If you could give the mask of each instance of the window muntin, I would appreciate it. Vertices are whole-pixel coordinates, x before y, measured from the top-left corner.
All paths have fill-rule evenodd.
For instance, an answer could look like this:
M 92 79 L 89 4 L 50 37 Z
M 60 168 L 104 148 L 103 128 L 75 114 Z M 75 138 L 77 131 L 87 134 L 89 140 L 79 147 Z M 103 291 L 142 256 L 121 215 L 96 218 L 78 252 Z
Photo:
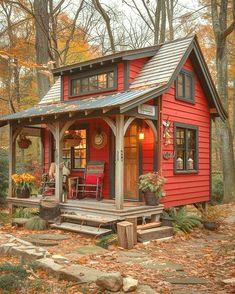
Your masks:
M 77 79 L 73 79 L 70 81 L 71 85 L 70 90 L 70 94 L 71 96 L 75 96 L 88 93 L 92 93 L 101 91 L 106 90 L 113 89 L 115 86 L 114 71 L 110 71 L 108 72 L 102 73 L 94 75 L 92 75 L 88 77 L 82 77 Z
M 72 169 L 82 169 L 86 168 L 87 154 L 87 131 L 84 127 L 84 129 L 72 129 L 67 131 L 64 137 L 63 144 L 63 161 L 68 164 L 71 168 Z
M 180 72 L 176 80 L 176 97 L 177 99 L 186 101 L 190 102 L 194 102 L 194 87 L 192 74 L 189 72 L 188 72 L 182 71 L 184 72 Z
M 176 125 L 175 128 L 175 139 L 174 137 L 175 143 L 175 163 L 174 161 L 175 169 L 174 167 L 175 172 L 190 172 L 197 171 L 197 151 L 198 153 L 197 146 L 197 128 L 193 126 L 188 126 Z

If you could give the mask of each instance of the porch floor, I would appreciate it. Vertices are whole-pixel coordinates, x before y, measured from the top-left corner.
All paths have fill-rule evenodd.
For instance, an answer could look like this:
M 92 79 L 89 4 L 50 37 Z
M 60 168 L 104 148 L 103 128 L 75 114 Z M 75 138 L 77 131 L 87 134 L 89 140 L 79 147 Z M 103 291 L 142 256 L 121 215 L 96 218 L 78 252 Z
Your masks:
M 117 210 L 115 206 L 115 201 L 113 200 L 106 199 L 99 201 L 92 199 L 86 198 L 88 199 L 77 200 L 73 200 L 69 199 L 64 203 L 60 203 L 60 208 L 63 213 L 72 213 L 87 214 L 87 213 L 99 216 L 110 216 L 114 217 L 118 220 L 124 219 L 128 217 L 149 217 L 158 218 L 160 215 L 164 207 L 161 204 L 157 206 L 147 206 L 144 202 L 140 202 L 124 201 L 124 206 L 122 210 Z M 38 195 L 37 197 L 35 196 L 28 198 L 8 198 L 7 200 L 10 207 L 39 207 L 40 201 L 42 196 Z

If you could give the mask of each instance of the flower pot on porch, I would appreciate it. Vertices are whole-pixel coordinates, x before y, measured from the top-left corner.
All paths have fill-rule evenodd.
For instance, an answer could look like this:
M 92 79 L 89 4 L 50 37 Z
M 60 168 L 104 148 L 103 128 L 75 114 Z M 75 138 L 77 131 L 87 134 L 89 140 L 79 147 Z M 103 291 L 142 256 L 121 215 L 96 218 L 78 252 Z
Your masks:
M 29 198 L 30 196 L 30 190 L 26 187 L 16 187 L 15 192 L 15 196 L 18 198 Z
M 159 199 L 160 198 L 156 197 L 156 193 L 152 192 L 144 192 L 145 204 L 149 206 L 155 206 L 159 204 Z

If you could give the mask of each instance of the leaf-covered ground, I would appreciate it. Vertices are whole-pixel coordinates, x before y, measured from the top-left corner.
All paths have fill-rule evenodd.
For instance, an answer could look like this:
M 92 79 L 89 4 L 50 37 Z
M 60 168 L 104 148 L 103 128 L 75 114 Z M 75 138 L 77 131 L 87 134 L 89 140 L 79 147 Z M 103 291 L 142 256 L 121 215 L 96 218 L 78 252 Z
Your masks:
M 82 264 L 103 271 L 120 271 L 124 276 L 129 275 L 138 279 L 140 284 L 146 284 L 150 286 L 158 293 L 188 294 L 191 293 L 212 293 L 220 294 L 235 293 L 235 286 L 230 284 L 226 284 L 222 281 L 235 277 L 235 205 L 227 205 L 228 211 L 228 215 L 223 225 L 215 232 L 208 231 L 202 228 L 198 228 L 189 234 L 177 233 L 172 240 L 161 242 L 155 241 L 146 245 L 140 244 L 136 245 L 134 249 L 128 251 L 120 249 L 115 245 L 110 246 L 107 251 L 101 251 L 89 246 L 95 246 L 95 239 L 72 233 L 64 233 L 70 239 L 59 241 L 59 245 L 47 248 L 50 253 L 65 255 L 72 263 Z M 57 280 L 41 270 L 34 269 L 28 276 L 24 291 L 14 292 L 17 293 L 98 293 L 98 290 L 94 284 L 81 286 L 76 284 L 63 281 L 57 282 Z M 32 233 L 22 228 L 12 228 L 5 218 L 5 224 L 0 224 L 0 234 L 9 233 L 18 237 L 23 237 Z M 170 282 L 181 282 L 190 278 L 194 279 L 189 281 L 197 282 L 199 277 L 203 284 L 175 284 Z M 0 262 L 8 261 L 12 263 L 20 262 L 16 259 L 12 258 L 0 257 Z M 51 230 L 42 233 L 58 233 L 63 234 L 59 231 Z M 86 248 L 90 249 L 85 252 Z

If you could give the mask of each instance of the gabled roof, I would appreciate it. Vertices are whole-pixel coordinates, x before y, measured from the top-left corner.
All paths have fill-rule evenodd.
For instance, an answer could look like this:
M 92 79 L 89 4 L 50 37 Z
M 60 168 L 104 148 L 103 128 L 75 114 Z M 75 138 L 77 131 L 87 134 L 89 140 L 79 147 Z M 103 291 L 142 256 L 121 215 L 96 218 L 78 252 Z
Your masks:
M 216 108 L 215 116 L 220 116 L 224 121 L 227 117 L 227 114 L 223 107 L 213 82 L 199 46 L 196 36 L 194 36 L 146 48 L 126 51 L 74 65 L 68 67 L 64 67 L 54 70 L 54 74 L 62 73 L 82 67 L 87 66 L 91 67 L 95 64 L 110 60 L 123 59 L 136 59 L 145 56 L 151 57 L 146 63 L 131 85 L 129 91 L 86 98 L 86 99 L 73 100 L 68 102 L 61 101 L 61 85 L 59 77 L 54 85 L 40 102 L 39 105 L 27 110 L 23 111 L 4 117 L 0 119 L 0 126 L 5 124 L 9 121 L 30 117 L 39 117 L 43 115 L 47 115 L 70 112 L 78 112 L 91 109 L 106 108 L 110 109 L 117 108 L 120 114 L 139 105 L 150 99 L 154 98 L 166 92 L 175 80 L 187 58 L 190 57 L 193 63 L 198 76 L 211 108 Z

